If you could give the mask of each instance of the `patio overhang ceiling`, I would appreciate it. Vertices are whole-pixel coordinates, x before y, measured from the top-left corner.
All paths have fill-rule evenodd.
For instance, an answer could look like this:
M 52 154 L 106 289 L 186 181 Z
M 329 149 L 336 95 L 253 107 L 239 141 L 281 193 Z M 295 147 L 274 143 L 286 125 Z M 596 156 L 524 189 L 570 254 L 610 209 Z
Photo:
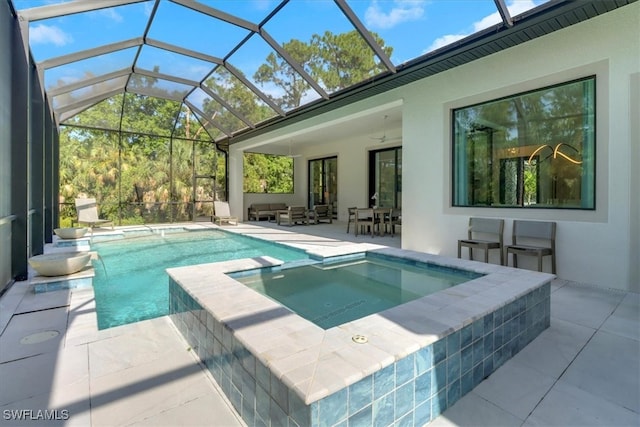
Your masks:
M 332 86 L 316 75 L 311 64 L 299 59 L 300 55 L 288 42 L 297 36 L 282 30 L 284 18 L 303 11 L 305 2 L 284 0 L 258 15 L 232 10 L 232 2 L 208 3 L 191 0 L 112 0 L 70 1 L 24 9 L 16 7 L 43 0 L 10 1 L 18 15 L 27 49 L 33 58 L 57 125 L 68 123 L 78 114 L 114 96 L 131 94 L 172 100 L 197 117 L 210 134 L 211 140 L 223 147 L 289 124 L 312 117 L 498 52 L 632 3 L 637 0 L 535 0 L 534 6 L 514 16 L 510 11 L 509 0 L 478 0 L 492 5 L 495 20 L 474 32 L 450 43 L 403 61 L 395 61 L 375 31 L 365 21 L 360 2 L 344 0 L 317 0 L 315 4 L 332 9 L 331 14 L 341 21 L 340 34 L 353 33 L 372 60 L 370 69 L 360 76 Z M 94 19 L 98 12 L 115 16 L 136 16 L 126 23 L 131 36 L 83 49 L 67 47 L 64 54 L 55 55 L 41 47 L 33 33 L 54 27 L 63 33 L 72 30 L 76 19 Z M 298 103 L 286 102 L 286 94 L 256 77 L 257 71 L 243 67 L 246 55 L 251 55 L 250 45 L 259 45 L 261 53 L 271 55 L 294 76 L 303 89 Z M 324 23 L 304 22 L 316 28 L 316 34 L 322 33 Z M 261 114 L 247 108 L 243 102 L 250 102 Z M 189 65 L 177 69 L 171 65 L 178 63 Z M 107 28 L 96 27 L 95 32 L 107 32 Z M 166 28 L 174 28 L 175 34 L 168 32 Z

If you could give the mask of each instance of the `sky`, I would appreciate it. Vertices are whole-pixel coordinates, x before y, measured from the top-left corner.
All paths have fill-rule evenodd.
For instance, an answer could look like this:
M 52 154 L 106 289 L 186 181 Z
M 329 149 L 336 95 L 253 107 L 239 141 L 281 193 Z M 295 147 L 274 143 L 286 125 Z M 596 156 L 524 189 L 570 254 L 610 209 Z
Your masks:
M 397 66 L 501 22 L 494 0 L 346 0 L 348 4 L 366 28 L 380 36 L 393 50 L 391 61 Z M 99 46 L 143 36 L 154 2 L 140 3 L 34 22 L 30 24 L 30 45 L 36 62 Z M 150 38 L 222 58 L 251 77 L 272 50 L 262 38 L 254 36 L 231 56 L 226 58 L 231 50 L 250 33 L 248 30 L 217 20 L 166 0 L 161 1 L 149 34 Z M 293 38 L 307 42 L 313 34 L 321 34 L 328 30 L 337 33 L 354 30 L 352 25 L 332 0 L 290 0 L 263 28 L 281 45 Z M 45 73 L 45 86 L 75 82 L 88 74 L 97 75 L 130 67 L 137 52 L 135 47 L 119 52 L 52 69 Z M 199 81 L 212 69 L 211 63 L 145 46 L 138 59 L 138 67 L 152 69 L 155 64 L 162 64 L 161 72 Z M 261 23 L 280 2 L 275 0 L 200 0 L 200 3 L 237 16 L 255 24 Z M 511 15 L 515 16 L 548 0 L 505 0 Z M 66 0 L 12 0 L 17 10 L 59 3 Z
M 498 23 L 500 19 L 493 0 L 349 0 L 348 3 L 368 29 L 381 35 L 386 42 L 394 47 L 395 54 L 394 63 L 401 63 L 458 40 L 488 26 Z M 39 48 L 44 47 L 51 52 L 70 50 L 77 50 L 74 45 L 80 46 L 93 40 L 95 46 L 111 39 L 108 33 L 126 34 L 130 32 L 139 35 L 144 31 L 144 20 L 151 10 L 152 2 L 141 4 L 107 9 L 87 14 L 92 18 L 80 20 L 71 28 L 63 23 L 74 17 L 42 21 L 32 24 L 30 38 L 32 46 Z M 311 28 L 320 30 L 338 26 L 345 21 L 332 1 L 320 0 L 293 0 L 280 12 L 287 18 L 277 19 L 279 28 L 287 33 L 281 39 L 292 38 L 306 39 Z M 203 4 L 236 14 L 243 18 L 256 23 L 260 22 L 279 2 L 274 0 L 200 0 Z M 506 0 L 511 15 L 516 15 L 544 2 L 546 0 Z M 13 0 L 17 9 L 59 3 L 61 0 Z M 189 23 L 185 15 L 185 21 L 159 24 L 157 33 L 175 32 L 178 23 Z M 123 29 L 128 26 L 132 27 L 129 32 Z M 272 32 L 282 32 L 275 28 Z M 97 22 L 103 30 L 96 26 Z

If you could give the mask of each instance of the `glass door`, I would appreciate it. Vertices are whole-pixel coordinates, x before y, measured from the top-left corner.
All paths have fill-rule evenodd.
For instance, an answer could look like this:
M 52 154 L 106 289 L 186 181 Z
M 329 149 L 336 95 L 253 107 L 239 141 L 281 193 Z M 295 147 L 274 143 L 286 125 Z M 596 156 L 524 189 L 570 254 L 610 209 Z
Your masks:
M 370 152 L 370 205 L 380 207 L 401 209 L 402 179 L 402 147 L 374 151 Z
M 331 204 L 334 218 L 337 218 L 338 207 L 337 204 L 337 157 L 328 157 L 328 158 L 309 160 L 309 199 L 308 197 L 309 208 L 319 204 Z

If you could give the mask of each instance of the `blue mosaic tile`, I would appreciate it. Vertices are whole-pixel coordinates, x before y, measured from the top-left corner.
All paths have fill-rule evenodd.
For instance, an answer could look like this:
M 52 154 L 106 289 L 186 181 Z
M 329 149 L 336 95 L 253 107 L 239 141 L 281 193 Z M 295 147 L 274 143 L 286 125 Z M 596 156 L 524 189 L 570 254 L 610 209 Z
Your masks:
M 433 344 L 433 365 L 437 365 L 445 359 L 447 354 L 446 351 L 446 339 L 442 339 L 437 341 Z
M 470 345 L 466 347 L 461 351 L 461 368 L 460 370 L 461 374 L 464 374 L 473 368 L 473 346 Z
M 231 389 L 232 385 L 231 384 L 231 379 L 227 376 L 222 374 L 220 380 L 219 384 L 226 396 L 230 396 L 231 394 Z
M 285 412 L 275 401 L 276 400 L 271 399 L 270 402 L 269 416 L 270 420 L 272 426 L 286 426 L 288 423 L 288 417 Z
M 493 332 L 490 332 L 484 337 L 483 342 L 483 347 L 485 356 L 490 354 L 493 352 L 494 348 L 494 337 Z
M 432 371 L 432 381 L 431 385 L 432 393 L 434 393 L 445 388 L 447 383 L 447 365 L 446 360 L 433 367 L 435 368 Z
M 485 334 L 494 329 L 494 320 L 493 313 L 488 313 L 490 314 L 485 315 L 483 319 L 483 329 L 484 327 Z
M 242 403 L 242 410 L 240 413 L 243 420 L 249 425 L 255 425 L 255 414 L 254 401 L 247 399 L 243 398 Z
M 415 425 L 414 422 L 414 415 L 413 411 L 410 411 L 410 412 L 406 414 L 398 420 L 396 422 L 393 427 L 412 427 Z
M 483 340 L 479 340 L 475 341 L 472 347 L 473 347 L 473 363 L 474 365 L 481 362 L 484 358 L 484 344 Z
M 256 379 L 259 384 L 263 387 L 268 390 L 270 386 L 270 372 L 268 368 L 260 361 L 256 359 Z
M 438 416 L 447 409 L 447 392 L 446 388 L 441 390 L 436 394 L 432 397 L 431 402 L 432 403 L 431 410 L 432 418 L 436 418 Z
M 384 426 L 423 425 L 443 412 L 524 347 L 550 324 L 549 285 L 519 299 L 448 336 L 416 352 L 340 391 L 310 405 L 305 405 L 302 399 L 276 377 L 234 337 L 229 328 L 217 321 L 179 286 L 170 281 L 170 318 L 211 373 L 247 425 L 300 427 L 305 426 L 338 426 L 379 425 Z
M 472 325 L 468 325 L 464 327 L 460 330 L 461 336 L 461 345 L 460 343 L 461 348 L 464 348 L 472 343 L 473 339 L 473 332 Z
M 373 417 L 372 419 L 373 408 L 372 403 L 349 417 L 348 422 L 348 427 L 370 427 L 372 424 Z
M 433 346 L 430 345 L 419 350 L 415 354 L 415 375 L 418 376 L 422 374 L 433 367 Z
M 403 416 L 410 411 L 411 411 L 414 406 L 414 382 L 410 381 L 401 386 L 396 389 L 395 394 L 395 418 L 397 419 Z
M 256 401 L 255 405 L 257 414 L 265 421 L 269 420 L 270 397 L 268 391 L 264 389 L 261 385 L 257 385 L 256 390 Z
M 395 366 L 396 365 L 392 364 L 373 374 L 374 388 L 374 399 L 377 399 L 382 396 L 387 394 L 392 391 L 395 387 Z
M 492 329 L 496 329 L 502 324 L 503 320 L 503 317 L 502 308 L 499 308 L 493 312 L 494 322 L 494 328 Z
M 448 385 L 447 390 L 447 406 L 450 407 L 458 401 L 461 396 L 460 383 L 459 379 Z
M 469 371 L 462 375 L 460 382 L 461 394 L 462 395 L 464 395 L 472 390 L 474 386 L 473 377 L 473 371 Z
M 418 405 L 417 405 L 414 411 L 414 425 L 418 426 L 422 426 L 426 424 L 431 421 L 431 400 L 428 400 Z
M 347 418 L 347 407 L 348 389 L 344 388 L 320 400 L 319 405 L 319 422 L 320 426 L 332 426 L 343 419 Z
M 482 320 L 478 320 L 472 323 L 473 335 L 473 340 L 474 342 L 483 337 L 484 333 L 484 321 Z
M 300 426 L 306 426 L 310 423 L 311 415 L 311 407 L 305 404 L 303 400 L 291 389 L 289 389 L 289 413 L 295 422 Z
M 447 363 L 447 384 L 454 381 L 460 377 L 461 361 L 461 357 L 460 352 L 458 352 L 447 358 L 446 365 Z
M 373 420 L 373 427 L 386 427 L 390 425 L 394 422 L 394 393 L 390 393 L 375 401 L 374 400 L 372 416 Z
M 432 369 L 415 378 L 414 384 L 414 397 L 416 405 L 423 402 L 427 401 L 430 397 L 432 393 L 432 381 L 431 377 Z
M 502 325 L 501 325 L 494 329 L 494 348 L 496 349 L 500 348 L 503 344 L 503 331 L 504 329 Z
M 413 353 L 396 362 L 396 375 L 395 384 L 397 388 L 401 385 L 414 378 L 414 367 L 415 353 Z
M 455 331 L 446 337 L 447 349 L 447 357 L 459 351 L 460 351 L 460 331 Z
M 349 408 L 348 413 L 351 415 L 359 411 L 366 406 L 371 404 L 373 400 L 373 376 L 371 375 L 364 378 L 356 383 L 349 386 L 348 395 L 349 393 Z
M 310 405 L 311 419 L 311 426 L 318 426 L 319 424 L 319 402 L 317 401 Z
M 288 389 L 285 384 L 281 381 L 272 373 L 270 377 L 270 394 L 280 407 L 287 413 L 289 409 L 288 406 L 289 396 Z M 346 400 L 346 392 L 345 394 L 345 402 Z
M 230 389 L 230 393 L 229 399 L 231 402 L 233 406 L 238 412 L 240 415 L 242 412 L 242 397 L 243 397 L 240 389 L 238 388 L 232 383 Z

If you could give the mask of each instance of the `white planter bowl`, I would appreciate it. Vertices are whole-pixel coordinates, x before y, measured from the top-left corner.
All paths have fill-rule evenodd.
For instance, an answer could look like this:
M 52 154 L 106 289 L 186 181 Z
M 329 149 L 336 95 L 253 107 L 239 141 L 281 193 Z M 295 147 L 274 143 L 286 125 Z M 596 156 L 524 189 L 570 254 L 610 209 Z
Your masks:
M 89 230 L 85 227 L 71 227 L 67 228 L 58 228 L 54 229 L 55 234 L 59 237 L 63 239 L 75 239 L 83 237 Z
M 84 268 L 90 260 L 91 256 L 90 252 L 63 252 L 59 253 L 55 253 L 39 255 L 32 257 L 28 261 L 32 268 L 41 276 L 62 276 L 72 274 L 77 272 Z

